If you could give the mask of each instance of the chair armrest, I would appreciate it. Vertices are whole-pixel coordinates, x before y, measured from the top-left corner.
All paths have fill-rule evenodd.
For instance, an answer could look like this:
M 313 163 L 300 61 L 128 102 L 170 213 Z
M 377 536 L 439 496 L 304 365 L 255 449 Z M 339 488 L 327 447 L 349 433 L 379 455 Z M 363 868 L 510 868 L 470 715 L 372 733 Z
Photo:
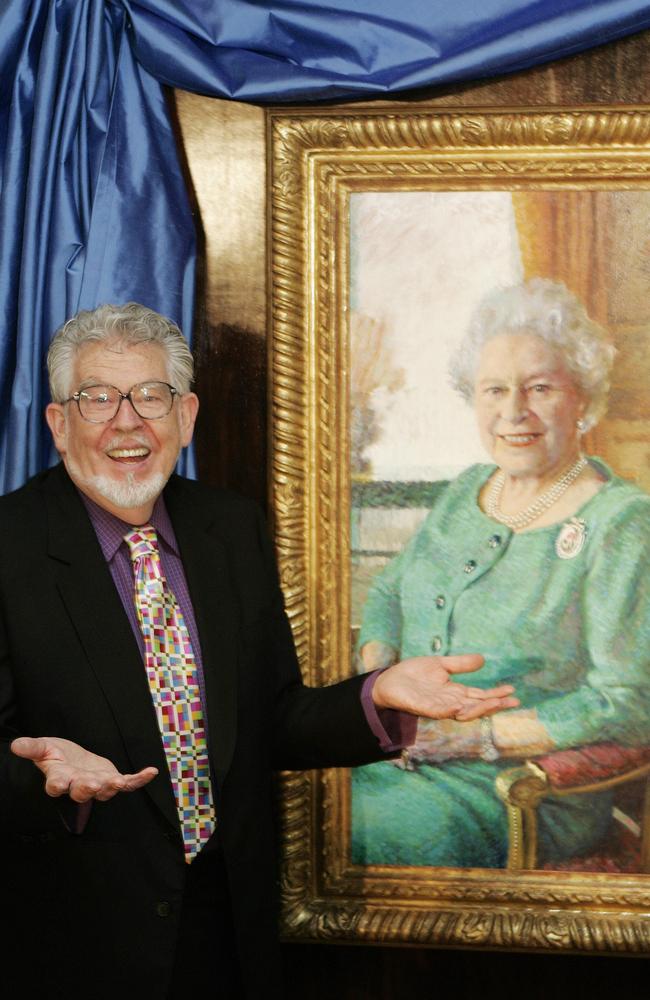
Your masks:
M 521 809 L 535 809 L 541 800 L 549 793 L 549 782 L 547 774 L 533 761 L 527 761 L 522 764 L 508 768 L 500 772 L 496 777 L 495 786 L 497 794 L 506 805 L 511 805 Z
M 628 747 L 613 743 L 598 743 L 579 748 L 560 751 L 535 758 L 534 764 L 546 775 L 549 794 L 563 794 L 576 793 L 608 788 L 641 777 L 650 771 L 650 747 Z
M 498 774 L 495 783 L 495 791 L 506 807 L 509 830 L 507 867 L 511 870 L 532 869 L 537 866 L 537 806 L 547 796 L 560 796 L 600 791 L 650 775 L 650 747 L 634 748 L 611 743 L 602 743 L 545 755 L 505 769 Z M 650 872 L 650 781 L 646 785 L 643 826 L 644 834 L 641 850 L 641 871 Z
M 532 761 L 527 761 L 522 764 L 505 769 L 496 776 L 495 791 L 504 804 L 508 819 L 508 854 L 507 867 L 512 870 L 531 869 L 536 867 L 537 845 L 537 829 L 536 810 L 539 803 L 548 792 L 548 778 L 544 771 Z

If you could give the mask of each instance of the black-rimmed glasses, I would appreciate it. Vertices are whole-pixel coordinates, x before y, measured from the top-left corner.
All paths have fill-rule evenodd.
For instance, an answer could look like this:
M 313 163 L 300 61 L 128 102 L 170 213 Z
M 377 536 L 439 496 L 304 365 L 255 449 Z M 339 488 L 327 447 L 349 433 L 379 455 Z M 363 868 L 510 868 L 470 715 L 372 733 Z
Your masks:
M 97 423 L 108 422 L 116 416 L 123 401 L 128 399 L 136 413 L 143 419 L 154 420 L 164 417 L 171 411 L 174 399 L 179 391 L 167 383 L 159 381 L 149 381 L 136 384 L 126 393 L 122 393 L 117 387 L 105 384 L 87 386 L 79 390 L 62 402 L 66 403 L 74 400 L 77 404 L 82 418 L 90 422 Z

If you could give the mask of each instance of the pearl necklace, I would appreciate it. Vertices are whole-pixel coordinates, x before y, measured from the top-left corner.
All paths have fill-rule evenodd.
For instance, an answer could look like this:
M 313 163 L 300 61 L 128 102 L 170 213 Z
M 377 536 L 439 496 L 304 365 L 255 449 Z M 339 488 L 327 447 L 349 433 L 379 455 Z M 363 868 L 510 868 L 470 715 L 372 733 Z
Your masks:
M 495 476 L 489 495 L 486 499 L 485 506 L 486 513 L 492 518 L 514 529 L 520 529 L 527 526 L 553 505 L 566 492 L 569 487 L 578 477 L 587 464 L 587 458 L 582 454 L 575 463 L 554 483 L 543 493 L 538 496 L 530 505 L 518 513 L 511 515 L 502 513 L 500 509 L 500 501 L 505 481 L 505 473 L 500 469 Z

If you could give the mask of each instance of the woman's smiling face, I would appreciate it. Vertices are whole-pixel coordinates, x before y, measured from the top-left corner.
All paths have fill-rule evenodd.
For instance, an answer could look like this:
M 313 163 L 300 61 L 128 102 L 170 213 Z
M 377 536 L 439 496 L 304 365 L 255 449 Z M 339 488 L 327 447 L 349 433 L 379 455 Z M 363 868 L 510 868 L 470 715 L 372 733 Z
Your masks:
M 586 402 L 565 365 L 561 353 L 536 335 L 524 333 L 497 335 L 484 345 L 477 370 L 474 397 L 479 430 L 482 442 L 498 466 L 511 476 L 546 480 L 562 473 L 576 458 L 580 449 L 577 421 L 585 412 Z

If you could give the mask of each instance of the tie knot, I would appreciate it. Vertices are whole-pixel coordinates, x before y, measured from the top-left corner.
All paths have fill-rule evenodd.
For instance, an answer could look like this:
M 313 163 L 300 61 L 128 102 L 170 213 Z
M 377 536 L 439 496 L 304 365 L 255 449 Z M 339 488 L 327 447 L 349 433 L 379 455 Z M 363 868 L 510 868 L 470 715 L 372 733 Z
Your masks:
M 124 538 L 130 550 L 130 557 L 133 561 L 140 557 L 158 553 L 158 543 L 156 529 L 150 525 L 145 526 L 134 528 L 125 535 Z

